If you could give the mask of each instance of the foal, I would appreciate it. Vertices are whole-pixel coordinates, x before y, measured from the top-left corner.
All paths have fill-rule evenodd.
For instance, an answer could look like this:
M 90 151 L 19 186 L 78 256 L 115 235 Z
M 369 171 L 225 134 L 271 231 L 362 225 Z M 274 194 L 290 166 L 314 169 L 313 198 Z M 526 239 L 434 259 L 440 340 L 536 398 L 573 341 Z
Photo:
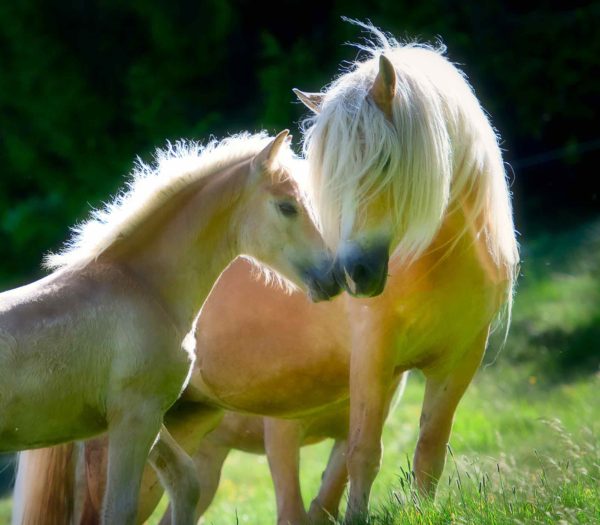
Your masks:
M 298 188 L 289 175 L 294 163 L 283 131 L 273 141 L 262 135 L 241 135 L 204 147 L 182 144 L 159 154 L 159 166 L 155 171 L 141 165 L 127 192 L 81 227 L 70 248 L 49 258 L 49 265 L 57 271 L 37 282 L 0 294 L 0 452 L 41 447 L 109 432 L 107 487 L 102 516 L 105 524 L 135 524 L 140 481 L 149 450 L 161 432 L 151 455 L 152 464 L 171 493 L 174 523 L 192 523 L 198 491 L 191 462 L 162 425 L 163 415 L 188 382 L 194 358 L 193 344 L 181 345 L 216 278 L 237 254 L 246 254 L 264 262 L 308 292 L 314 300 L 326 299 L 340 291 L 330 272 L 331 260 L 320 236 L 301 203 Z M 29 474 L 25 454 L 20 459 L 13 524 L 40 522 L 35 509 L 22 508 Z M 44 520 L 51 521 L 51 509 L 42 508 Z

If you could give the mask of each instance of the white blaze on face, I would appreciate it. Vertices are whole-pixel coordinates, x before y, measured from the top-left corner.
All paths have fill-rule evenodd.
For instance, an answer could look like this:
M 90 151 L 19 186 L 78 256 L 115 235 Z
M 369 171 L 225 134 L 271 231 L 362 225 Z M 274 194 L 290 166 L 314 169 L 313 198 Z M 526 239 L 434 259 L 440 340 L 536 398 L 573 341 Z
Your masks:
M 349 291 L 353 294 L 357 294 L 357 287 L 355 282 L 344 268 L 344 271 L 346 282 L 348 286 Z
M 353 230 L 355 225 L 357 208 L 357 204 L 354 192 L 346 191 L 342 202 L 341 209 L 340 240 L 343 242 L 351 239 Z

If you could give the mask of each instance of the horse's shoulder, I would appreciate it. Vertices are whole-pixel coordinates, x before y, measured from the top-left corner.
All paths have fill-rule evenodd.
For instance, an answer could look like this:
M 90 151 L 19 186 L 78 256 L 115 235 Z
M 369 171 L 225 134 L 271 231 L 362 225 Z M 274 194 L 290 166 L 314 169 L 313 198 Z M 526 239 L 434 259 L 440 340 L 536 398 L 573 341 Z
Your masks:
M 96 294 L 96 301 L 100 303 L 100 308 L 109 311 L 113 314 L 111 318 L 116 317 L 129 333 L 136 329 L 142 329 L 141 333 L 145 334 L 149 338 L 164 337 L 171 338 L 175 335 L 180 336 L 175 327 L 172 319 L 157 293 L 138 278 L 125 266 L 117 264 L 101 263 L 91 265 L 82 272 L 79 278 L 85 286 L 92 284 Z

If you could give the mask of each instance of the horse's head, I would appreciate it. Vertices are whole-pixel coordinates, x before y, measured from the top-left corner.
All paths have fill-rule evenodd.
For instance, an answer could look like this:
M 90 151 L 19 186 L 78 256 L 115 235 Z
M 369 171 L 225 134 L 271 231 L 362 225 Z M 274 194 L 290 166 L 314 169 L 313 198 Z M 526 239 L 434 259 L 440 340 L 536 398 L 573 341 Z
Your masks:
M 340 293 L 341 289 L 335 278 L 333 258 L 310 216 L 298 184 L 290 170 L 301 167 L 300 160 L 294 159 L 288 144 L 288 130 L 279 133 L 249 164 L 249 178 L 245 209 L 240 226 L 241 234 L 242 252 L 262 262 L 308 293 L 313 301 L 327 300 Z
M 390 159 L 386 152 L 394 139 L 391 122 L 392 102 L 395 95 L 396 76 L 391 62 L 382 56 L 379 72 L 368 88 L 356 100 L 356 87 L 344 94 L 344 86 L 334 87 L 326 94 L 305 93 L 294 90 L 300 100 L 316 114 L 308 131 L 307 152 L 310 161 L 314 197 L 327 241 L 337 250 L 336 275 L 341 284 L 354 296 L 370 297 L 382 293 L 386 282 L 389 254 L 394 232 L 391 213 L 392 197 L 385 187 L 389 182 Z M 363 111 L 357 111 L 357 104 L 361 107 Z
M 337 273 L 342 284 L 352 295 L 366 297 L 378 295 L 384 290 L 390 254 L 406 263 L 411 262 L 429 246 L 438 228 L 447 204 L 452 172 L 452 155 L 444 113 L 444 102 L 420 64 L 426 62 L 429 68 L 447 67 L 438 53 L 428 49 L 390 44 L 381 49 L 372 49 L 372 58 L 354 63 L 354 69 L 340 76 L 324 93 L 309 94 L 296 91 L 297 96 L 315 114 L 305 121 L 304 149 L 309 165 L 309 187 L 323 234 L 329 246 L 337 252 Z

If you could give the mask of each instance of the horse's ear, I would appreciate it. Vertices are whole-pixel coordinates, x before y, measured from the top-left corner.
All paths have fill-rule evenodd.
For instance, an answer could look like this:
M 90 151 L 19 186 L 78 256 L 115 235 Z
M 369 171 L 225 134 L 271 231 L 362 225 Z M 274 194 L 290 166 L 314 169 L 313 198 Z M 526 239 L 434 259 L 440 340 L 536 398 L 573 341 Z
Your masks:
M 368 97 L 373 101 L 386 116 L 390 121 L 392 118 L 392 112 L 393 102 L 396 92 L 396 73 L 393 65 L 389 59 L 382 54 L 379 59 L 379 71 L 369 91 Z
M 289 130 L 286 129 L 282 131 L 261 150 L 252 160 L 251 164 L 253 170 L 261 171 L 270 169 L 274 163 L 282 146 L 290 136 L 289 134 Z
M 324 95 L 321 93 L 307 93 L 300 90 L 296 88 L 291 89 L 301 102 L 312 111 L 317 114 L 319 114 L 321 110 L 321 105 L 323 101 Z

